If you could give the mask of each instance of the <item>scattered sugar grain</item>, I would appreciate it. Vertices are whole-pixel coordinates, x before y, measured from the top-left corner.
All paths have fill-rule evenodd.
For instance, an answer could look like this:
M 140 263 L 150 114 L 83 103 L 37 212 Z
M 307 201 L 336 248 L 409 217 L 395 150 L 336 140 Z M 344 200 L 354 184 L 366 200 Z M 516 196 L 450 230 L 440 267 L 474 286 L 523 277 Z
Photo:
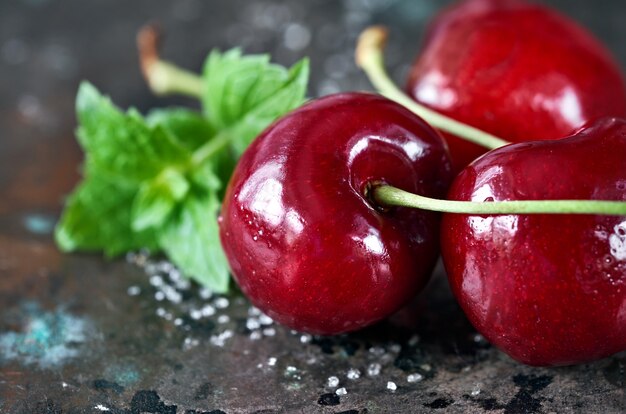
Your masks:
M 380 363 L 371 363 L 368 367 L 367 372 L 368 376 L 377 376 L 380 374 L 382 367 Z
M 397 390 L 397 385 L 392 381 L 388 381 L 386 387 L 389 390 L 393 392 Z
M 210 342 L 214 345 L 219 347 L 223 347 L 225 343 L 225 341 L 232 337 L 234 332 L 230 330 L 226 330 L 217 335 L 212 335 L 210 338 Z
M 211 298 L 213 294 L 211 290 L 205 287 L 201 287 L 198 293 L 201 299 L 205 299 L 203 300 L 209 299 Z
M 201 319 L 203 315 L 201 310 L 197 309 L 192 309 L 191 311 L 190 309 L 189 315 L 193 320 L 197 320 Z
M 213 306 L 206 304 L 201 310 L 202 316 L 206 317 L 213 316 L 216 312 L 215 308 Z
M 335 392 L 336 395 L 341 396 L 346 395 L 347 393 L 347 391 L 345 387 L 341 387 L 343 388 L 338 388 Z
M 218 297 L 214 302 L 214 306 L 219 309 L 224 309 L 228 307 L 229 305 L 229 301 L 227 298 L 223 297 Z
M 265 325 L 270 325 L 274 322 L 272 318 L 265 314 L 261 313 L 259 316 L 259 320 L 260 324 Z
M 385 350 L 384 348 L 377 346 L 369 348 L 369 352 L 375 356 L 380 356 L 384 355 L 386 351 Z
M 199 345 L 199 340 L 195 338 L 186 337 L 183 344 L 183 349 L 188 350 L 195 347 Z
M 327 386 L 331 388 L 336 388 L 339 384 L 340 382 L 338 377 L 336 376 L 332 376 L 327 378 Z
M 401 350 L 401 345 L 394 343 L 395 344 L 391 344 L 389 347 L 390 352 L 395 353 L 399 353 Z
M 407 376 L 407 382 L 411 383 L 415 383 L 420 381 L 423 380 L 424 376 L 419 373 L 414 373 Z
M 257 318 L 248 318 L 246 321 L 246 328 L 252 331 L 260 328 L 261 325 Z
M 353 380 L 359 379 L 361 375 L 361 373 L 358 369 L 352 368 L 350 368 L 347 373 L 347 375 L 346 375 L 348 379 Z

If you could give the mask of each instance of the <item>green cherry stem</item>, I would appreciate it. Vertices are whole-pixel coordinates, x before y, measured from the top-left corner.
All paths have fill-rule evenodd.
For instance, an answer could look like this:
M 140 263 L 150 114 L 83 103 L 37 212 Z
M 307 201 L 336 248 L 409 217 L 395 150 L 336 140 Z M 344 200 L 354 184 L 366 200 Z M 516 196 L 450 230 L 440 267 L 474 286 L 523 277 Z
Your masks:
M 385 207 L 395 206 L 408 207 L 441 212 L 482 215 L 493 214 L 583 214 L 606 215 L 626 216 L 626 202 L 593 200 L 535 200 L 513 201 L 485 202 L 455 201 L 435 199 L 414 194 L 389 185 L 379 184 L 372 184 L 370 190 L 370 196 L 376 204 Z
M 160 59 L 159 53 L 160 33 L 157 26 L 153 25 L 147 25 L 141 28 L 137 36 L 137 44 L 142 72 L 152 92 L 158 95 L 180 94 L 200 99 L 202 95 L 203 87 L 203 82 L 201 77 L 192 72 L 180 68 L 175 65 Z
M 434 111 L 419 104 L 399 89 L 393 82 L 385 70 L 383 52 L 387 37 L 387 29 L 381 26 L 371 26 L 361 33 L 356 47 L 355 58 L 357 65 L 365 72 L 376 89 L 384 96 L 404 106 L 436 128 L 460 137 L 466 140 L 490 149 L 497 148 L 509 144 L 509 142 L 481 130 L 460 122 Z

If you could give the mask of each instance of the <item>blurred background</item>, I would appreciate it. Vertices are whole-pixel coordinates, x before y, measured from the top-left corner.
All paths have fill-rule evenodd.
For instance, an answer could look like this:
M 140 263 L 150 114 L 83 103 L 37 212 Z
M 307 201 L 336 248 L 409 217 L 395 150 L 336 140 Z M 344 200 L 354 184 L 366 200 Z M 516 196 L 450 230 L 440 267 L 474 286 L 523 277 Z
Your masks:
M 162 53 L 164 58 L 194 71 L 200 70 L 206 54 L 213 48 L 225 49 L 240 45 L 247 53 L 270 53 L 274 61 L 288 66 L 305 55 L 311 57 L 312 73 L 309 94 L 314 97 L 344 90 L 371 89 L 366 79 L 353 63 L 353 48 L 359 32 L 369 24 L 380 23 L 391 27 L 391 36 L 387 51 L 387 61 L 392 75 L 402 86 L 411 62 L 418 52 L 426 23 L 441 8 L 453 2 L 449 0 L 311 0 L 307 1 L 185 0 L 174 1 L 136 0 L 132 2 L 120 0 L 9 0 L 0 2 L 0 207 L 0 226 L 14 226 L 15 220 L 7 218 L 28 208 L 58 211 L 62 194 L 68 193 L 78 178 L 76 171 L 81 155 L 73 137 L 75 124 L 73 106 L 78 83 L 87 78 L 122 107 L 135 106 L 142 110 L 152 107 L 176 104 L 195 105 L 191 100 L 153 97 L 140 75 L 134 37 L 139 27 L 146 22 L 160 22 L 166 35 Z M 608 45 L 622 65 L 626 66 L 626 6 L 623 0 L 543 0 L 544 3 L 559 9 L 587 27 Z

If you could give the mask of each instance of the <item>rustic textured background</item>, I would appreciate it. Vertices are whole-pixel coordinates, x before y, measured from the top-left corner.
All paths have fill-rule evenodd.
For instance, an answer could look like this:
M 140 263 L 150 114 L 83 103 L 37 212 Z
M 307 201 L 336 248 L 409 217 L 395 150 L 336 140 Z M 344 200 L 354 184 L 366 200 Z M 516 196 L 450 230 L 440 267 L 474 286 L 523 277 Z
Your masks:
M 591 364 L 557 369 L 535 369 L 515 363 L 476 335 L 452 300 L 440 271 L 414 308 L 362 333 L 332 338 L 310 338 L 274 325 L 255 313 L 242 297 L 210 298 L 198 288 L 173 279 L 167 266 L 144 262 L 142 256 L 110 262 L 93 255 L 61 255 L 52 244 L 51 230 L 60 210 L 62 198 L 76 183 L 81 155 L 72 135 L 75 124 L 73 101 L 79 80 L 87 78 L 124 108 L 132 104 L 140 109 L 176 104 L 196 105 L 185 99 L 160 99 L 150 95 L 139 74 L 134 41 L 135 30 L 146 21 L 160 21 L 167 35 L 163 53 L 167 59 L 198 71 L 208 50 L 242 45 L 247 52 L 270 52 L 278 63 L 289 64 L 306 54 L 312 58 L 311 97 L 342 90 L 369 89 L 368 83 L 352 64 L 352 49 L 359 30 L 372 23 L 384 23 L 393 29 L 387 56 L 394 77 L 401 82 L 417 50 L 425 22 L 448 1 L 407 0 L 301 1 L 148 1 L 12 0 L 0 2 L 0 413 L 111 413 L 390 412 L 475 412 L 534 413 L 547 412 L 616 413 L 626 411 L 624 354 Z M 622 65 L 626 67 L 626 7 L 622 1 L 546 1 L 589 27 L 614 51 Z M 336 396 L 335 389 L 345 387 L 347 394 Z M 339 386 L 327 382 L 333 375 L 339 379 Z M 387 388 L 389 380 L 398 386 L 394 392 Z

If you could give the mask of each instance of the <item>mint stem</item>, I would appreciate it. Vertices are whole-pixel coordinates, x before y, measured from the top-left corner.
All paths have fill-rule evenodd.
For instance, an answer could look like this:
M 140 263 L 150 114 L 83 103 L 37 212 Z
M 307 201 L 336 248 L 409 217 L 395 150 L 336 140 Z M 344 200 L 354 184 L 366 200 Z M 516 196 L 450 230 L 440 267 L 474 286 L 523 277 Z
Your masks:
M 217 135 L 197 149 L 192 156 L 192 165 L 197 166 L 201 165 L 204 161 L 208 159 L 223 148 L 231 141 L 231 136 L 227 128 L 218 133 Z
M 384 64 L 383 50 L 387 37 L 387 30 L 380 26 L 373 26 L 362 32 L 359 38 L 356 50 L 356 63 L 365 72 L 376 89 L 384 96 L 402 105 L 423 119 L 434 127 L 489 149 L 494 149 L 509 144 L 509 142 L 478 129 L 448 117 L 419 104 L 399 89 L 390 78 L 385 69 Z
M 414 194 L 389 185 L 373 185 L 371 191 L 372 199 L 381 206 L 401 206 L 448 213 L 454 213 L 484 215 L 489 214 L 586 214 L 605 215 L 626 216 L 626 202 L 614 201 L 586 200 L 535 200 L 486 202 L 455 201 L 435 199 Z
M 147 25 L 140 30 L 137 36 L 137 42 L 142 72 L 151 90 L 157 95 L 180 94 L 200 99 L 203 92 L 203 82 L 201 77 L 192 72 L 183 69 L 171 63 L 161 60 L 159 54 L 160 33 L 156 25 Z

